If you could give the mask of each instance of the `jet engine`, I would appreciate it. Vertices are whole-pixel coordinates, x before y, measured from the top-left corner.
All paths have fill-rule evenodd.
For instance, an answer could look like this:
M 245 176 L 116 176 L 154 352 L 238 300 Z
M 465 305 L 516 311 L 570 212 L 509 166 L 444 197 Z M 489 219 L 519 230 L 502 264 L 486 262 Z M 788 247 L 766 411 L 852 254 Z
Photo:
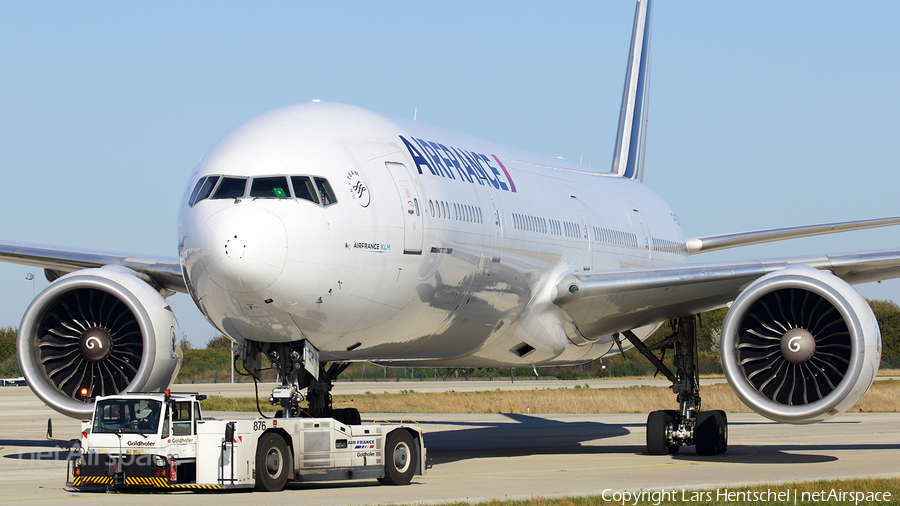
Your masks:
M 89 398 L 131 391 L 161 391 L 170 385 L 178 371 L 182 357 L 181 345 L 174 316 L 164 297 L 136 272 L 116 265 L 73 272 L 53 282 L 35 298 L 26 311 L 20 326 L 17 342 L 18 359 L 27 382 L 37 396 L 54 409 L 70 417 L 84 419 L 90 417 L 92 409 Z
M 792 266 L 761 277 L 741 293 L 728 312 L 722 326 L 720 347 L 725 374 L 736 395 L 757 413 L 779 422 L 801 424 L 823 421 L 846 411 L 859 401 L 874 381 L 881 358 L 881 336 L 874 314 L 865 299 L 847 283 L 834 275 L 805 266 Z

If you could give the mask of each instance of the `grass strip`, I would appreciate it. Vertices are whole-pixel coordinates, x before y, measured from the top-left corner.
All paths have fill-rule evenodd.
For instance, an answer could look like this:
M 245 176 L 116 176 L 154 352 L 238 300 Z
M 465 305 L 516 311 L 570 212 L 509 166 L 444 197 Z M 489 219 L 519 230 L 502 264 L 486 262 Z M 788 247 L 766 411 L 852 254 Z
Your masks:
M 832 506 L 894 504 L 900 501 L 900 478 L 865 478 L 859 479 L 792 483 L 786 484 L 765 484 L 743 487 L 698 490 L 676 489 L 655 489 L 627 492 L 607 490 L 601 495 L 578 497 L 546 498 L 539 497 L 523 500 L 493 500 L 476 504 L 476 506 L 561 506 L 624 505 L 641 506 L 730 505 L 745 506 L 765 504 Z M 451 503 L 441 503 L 437 506 L 464 506 L 472 503 L 455 502 Z
M 395 394 L 370 392 L 360 395 L 334 395 L 335 408 L 353 407 L 364 413 L 527 413 L 576 414 L 645 413 L 660 409 L 673 409 L 676 405 L 671 389 L 660 387 L 640 387 L 604 389 L 584 388 L 542 388 L 533 390 L 462 392 L 441 392 L 419 393 L 410 390 Z M 900 381 L 879 381 L 874 384 L 858 404 L 849 412 L 900 412 Z M 720 409 L 730 413 L 746 413 L 752 411 L 736 397 L 730 387 L 723 385 L 702 387 L 703 408 L 709 410 Z M 256 404 L 253 398 L 229 398 L 211 396 L 201 403 L 206 411 L 237 411 L 256 412 Z M 264 411 L 273 412 L 277 409 L 261 398 L 260 405 Z

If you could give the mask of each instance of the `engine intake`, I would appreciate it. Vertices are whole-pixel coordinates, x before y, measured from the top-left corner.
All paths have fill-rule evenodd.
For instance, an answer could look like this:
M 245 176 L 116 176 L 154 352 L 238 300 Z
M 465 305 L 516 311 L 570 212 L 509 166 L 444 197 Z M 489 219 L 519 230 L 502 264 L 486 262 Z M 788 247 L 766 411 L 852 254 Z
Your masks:
M 164 298 L 150 285 L 137 277 L 133 271 L 115 266 L 77 271 L 57 279 L 37 296 L 26 311 L 19 329 L 17 346 L 19 362 L 29 387 L 50 407 L 72 418 L 89 418 L 93 407 L 84 400 L 93 397 L 131 391 L 160 391 L 169 385 L 177 373 L 182 356 L 175 318 Z
M 807 266 L 793 266 L 761 277 L 741 293 L 728 312 L 722 326 L 720 346 L 725 374 L 738 397 L 757 413 L 780 422 L 801 424 L 822 421 L 844 412 L 859 401 L 874 381 L 881 355 L 881 338 L 876 319 L 865 299 L 847 283 L 833 275 Z

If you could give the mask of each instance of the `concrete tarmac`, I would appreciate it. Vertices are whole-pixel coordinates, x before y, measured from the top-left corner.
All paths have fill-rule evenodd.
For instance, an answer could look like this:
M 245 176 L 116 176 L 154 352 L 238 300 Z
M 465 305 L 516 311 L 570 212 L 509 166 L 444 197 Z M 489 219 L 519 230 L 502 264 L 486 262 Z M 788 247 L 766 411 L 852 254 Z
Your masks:
M 900 476 L 900 414 L 845 414 L 829 422 L 804 426 L 781 425 L 752 414 L 729 414 L 729 446 L 727 454 L 715 457 L 698 457 L 689 447 L 672 456 L 647 456 L 644 449 L 646 415 L 621 414 L 601 415 L 440 414 L 390 415 L 364 414 L 362 419 L 414 419 L 423 426 L 431 469 L 408 486 L 390 487 L 371 482 L 291 485 L 284 491 L 270 494 L 242 492 L 210 493 L 180 492 L 176 493 L 112 492 L 100 490 L 81 492 L 66 489 L 66 454 L 45 440 L 47 418 L 53 417 L 55 438 L 77 437 L 81 425 L 44 406 L 27 387 L 2 387 L 0 391 L 0 503 L 52 504 L 67 498 L 67 504 L 116 504 L 126 500 L 129 505 L 214 503 L 218 506 L 252 503 L 305 505 L 384 504 L 392 503 L 415 504 L 545 496 L 601 495 L 606 490 L 667 490 L 690 497 L 689 490 L 699 488 L 722 489 L 748 483 L 772 483 L 871 476 Z M 206 413 L 216 418 L 245 417 L 249 414 Z M 222 384 L 195 389 L 209 394 Z M 406 390 L 425 391 L 417 384 L 406 384 Z M 382 392 L 374 387 L 364 391 Z

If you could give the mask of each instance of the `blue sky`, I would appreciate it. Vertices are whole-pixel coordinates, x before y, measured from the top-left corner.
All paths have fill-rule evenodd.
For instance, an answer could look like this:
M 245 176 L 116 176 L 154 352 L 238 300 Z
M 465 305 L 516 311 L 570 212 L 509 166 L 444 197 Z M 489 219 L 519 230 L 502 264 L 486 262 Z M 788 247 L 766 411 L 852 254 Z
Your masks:
M 419 121 L 468 133 L 609 170 L 634 8 L 632 2 L 218 2 L 0 2 L 0 166 L 4 177 L 0 239 L 127 252 L 176 256 L 176 208 L 195 162 L 224 134 L 251 117 L 277 106 L 316 99 L 349 103 L 409 119 L 417 108 Z M 646 182 L 675 208 L 689 236 L 835 221 L 900 215 L 897 197 L 900 144 L 896 139 L 900 102 L 897 92 L 900 2 L 687 2 L 659 1 L 654 14 L 650 114 Z M 694 262 L 897 248 L 897 228 L 750 247 L 695 257 Z M 47 285 L 41 272 L 27 267 L 0 265 L 0 326 L 17 325 L 33 294 L 25 275 L 35 271 L 37 291 Z M 176 296 L 173 307 L 189 340 L 200 346 L 215 334 L 186 296 Z M 900 280 L 858 286 L 864 296 L 900 301 Z

